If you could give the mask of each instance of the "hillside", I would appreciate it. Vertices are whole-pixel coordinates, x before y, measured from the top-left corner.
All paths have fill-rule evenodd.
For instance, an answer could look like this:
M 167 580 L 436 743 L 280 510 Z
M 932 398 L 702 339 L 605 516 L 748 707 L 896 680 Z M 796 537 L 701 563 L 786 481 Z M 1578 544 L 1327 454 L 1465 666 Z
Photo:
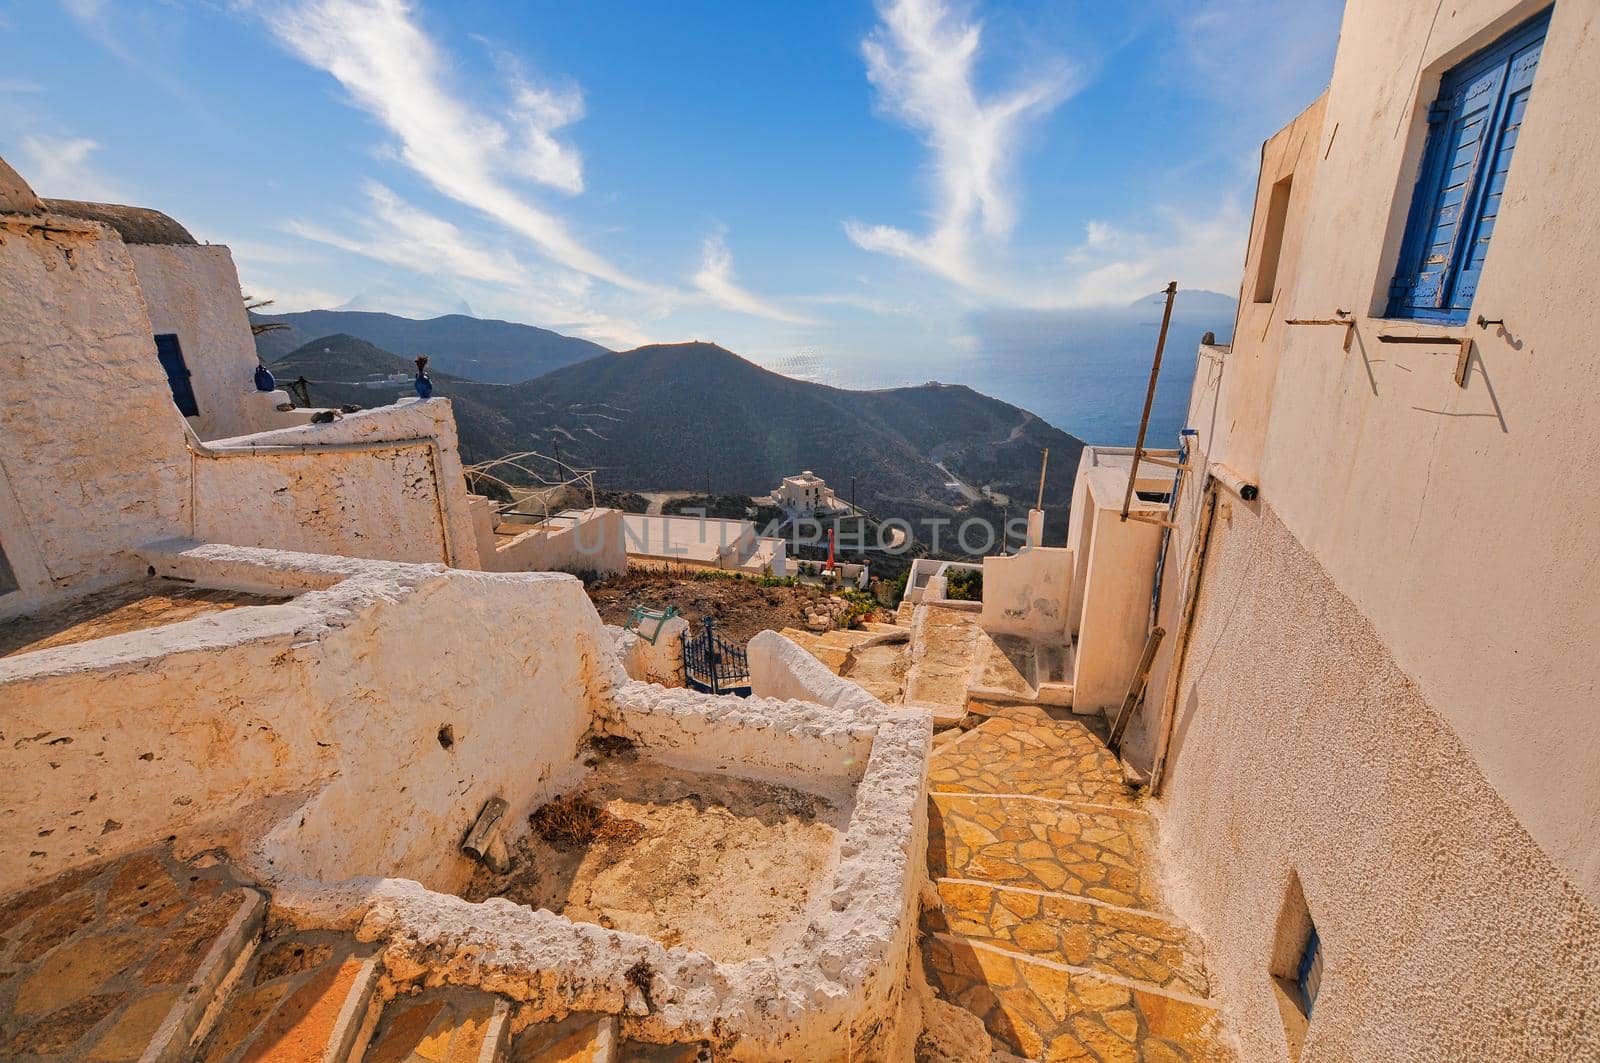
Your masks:
M 1003 510 L 954 491 L 936 461 L 972 487 L 988 486 L 1017 500 L 1014 516 L 1036 495 L 1041 448 L 1052 449 L 1046 497 L 1053 537 L 1061 537 L 1081 442 L 1020 409 L 959 385 L 932 385 L 876 391 L 850 391 L 782 377 L 709 343 L 648 346 L 620 354 L 608 353 L 512 387 L 438 377 L 436 391 L 455 401 L 463 449 L 469 463 L 515 450 L 555 451 L 571 465 L 596 468 L 598 485 L 612 490 L 688 489 L 759 494 L 771 490 L 785 475 L 811 468 L 847 497 L 854 476 L 858 503 L 875 517 L 917 520 L 981 515 L 998 520 Z M 375 379 L 392 371 L 391 353 L 333 336 L 307 345 L 290 364 L 313 380 L 312 400 L 376 405 L 394 398 L 386 391 L 326 382 L 331 374 L 310 372 L 322 347 L 333 348 L 327 365 L 349 374 L 362 367 Z
M 289 328 L 263 333 L 256 338 L 257 350 L 264 362 L 274 362 L 313 339 L 336 334 L 350 335 L 405 358 L 428 353 L 438 371 L 489 383 L 515 383 L 530 380 L 550 370 L 610 352 L 598 344 L 533 326 L 454 314 L 422 321 L 384 313 L 360 311 L 318 310 L 274 315 L 252 315 L 252 321 L 285 323 Z

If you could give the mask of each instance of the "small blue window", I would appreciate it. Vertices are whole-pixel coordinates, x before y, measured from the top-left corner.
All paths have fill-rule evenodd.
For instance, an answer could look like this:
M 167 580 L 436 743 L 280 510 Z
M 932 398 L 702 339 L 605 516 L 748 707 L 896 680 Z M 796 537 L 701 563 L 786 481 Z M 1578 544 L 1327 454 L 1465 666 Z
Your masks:
M 1303 1011 L 1307 1018 L 1311 1016 L 1320 986 L 1323 966 L 1323 959 L 1319 936 L 1314 925 L 1310 931 L 1297 967 L 1295 982 L 1300 998 L 1299 1002 Z
M 1429 110 L 1429 131 L 1419 179 L 1410 209 L 1397 272 L 1391 284 L 1387 316 L 1459 324 L 1467 319 L 1499 210 L 1503 190 L 1531 90 L 1550 15 L 1549 9 L 1444 75 L 1438 97 Z
M 192 386 L 191 373 L 186 364 L 178 337 L 174 334 L 158 334 L 154 336 L 159 361 L 165 370 L 175 405 L 185 417 L 198 416 L 199 412 L 196 397 Z

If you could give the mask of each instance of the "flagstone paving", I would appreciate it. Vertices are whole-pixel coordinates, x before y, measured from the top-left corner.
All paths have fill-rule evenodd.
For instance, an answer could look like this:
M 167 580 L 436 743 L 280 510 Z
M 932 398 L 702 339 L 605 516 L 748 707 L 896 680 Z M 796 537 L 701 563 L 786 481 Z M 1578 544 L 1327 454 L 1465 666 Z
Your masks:
M 1033 705 L 1018 705 L 995 709 L 984 722 L 952 747 L 941 750 L 930 766 L 930 786 L 934 791 L 961 793 L 1003 793 L 1093 804 L 1109 804 L 1130 807 L 1134 803 L 1123 781 L 1121 767 L 1102 739 L 1098 717 L 1075 717 L 1061 710 L 1049 710 Z
M 1224 1063 L 1233 1059 L 1217 1009 L 1207 1001 L 1209 985 L 1199 944 L 1162 906 L 1148 854 L 1148 817 L 1123 782 L 1120 765 L 1103 743 L 1101 722 L 1030 704 L 992 706 L 971 730 L 936 747 L 930 766 L 928 866 L 941 902 L 922 917 L 922 953 L 929 984 L 945 999 L 978 1015 L 999 1047 L 1031 1060 L 1080 1060 L 1086 1063 Z
M 931 799 L 929 819 L 929 868 L 935 877 L 977 880 L 1071 894 L 1122 906 L 1153 909 L 1157 903 L 1147 879 L 1142 813 L 1118 808 L 1073 805 L 1027 798 L 936 794 Z

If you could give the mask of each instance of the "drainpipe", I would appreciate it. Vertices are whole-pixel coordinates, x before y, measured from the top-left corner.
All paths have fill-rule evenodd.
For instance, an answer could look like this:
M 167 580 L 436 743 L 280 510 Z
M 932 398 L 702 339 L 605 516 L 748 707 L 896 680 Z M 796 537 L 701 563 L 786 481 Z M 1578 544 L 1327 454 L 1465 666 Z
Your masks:
M 455 555 L 445 508 L 440 471 L 441 449 L 433 436 L 411 437 L 396 440 L 340 443 L 268 444 L 250 444 L 236 447 L 216 448 L 202 442 L 185 420 L 185 441 L 191 456 L 190 503 L 190 538 L 196 538 L 197 503 L 194 471 L 195 459 L 201 457 L 215 459 L 265 454 L 373 453 L 389 450 L 402 450 L 421 446 L 427 449 L 437 518 L 439 522 L 443 564 L 453 567 Z
M 1200 523 L 1185 575 L 1184 585 L 1187 589 L 1173 649 L 1172 670 L 1164 695 L 1158 731 L 1158 745 L 1152 768 L 1149 789 L 1153 797 L 1160 794 L 1175 721 L 1177 698 L 1181 686 L 1186 653 L 1193 626 L 1216 507 L 1218 480 L 1213 476 L 1208 476 L 1205 482 L 1205 495 Z

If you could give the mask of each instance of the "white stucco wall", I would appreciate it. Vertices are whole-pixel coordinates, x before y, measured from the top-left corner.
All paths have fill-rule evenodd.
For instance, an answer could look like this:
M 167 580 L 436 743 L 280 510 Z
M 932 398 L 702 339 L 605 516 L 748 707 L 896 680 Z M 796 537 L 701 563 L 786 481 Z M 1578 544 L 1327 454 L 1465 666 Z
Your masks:
M 484 568 L 497 571 L 560 571 L 572 573 L 597 572 L 603 575 L 621 574 L 627 567 L 626 535 L 621 511 L 601 507 L 595 509 L 564 511 L 546 525 L 531 527 L 509 540 L 502 539 L 495 544 L 493 554 L 482 557 Z M 515 529 L 517 525 L 507 525 L 502 530 Z
M 287 811 L 254 813 L 258 802 L 287 794 L 311 798 L 296 838 L 271 837 L 260 847 L 264 859 L 337 877 L 390 868 L 446 888 L 470 868 L 455 846 L 485 800 L 499 793 L 523 810 L 569 766 L 597 690 L 617 679 L 597 616 L 576 579 L 556 574 L 488 574 L 207 545 L 146 554 L 158 573 L 223 586 L 304 593 L 287 604 L 234 609 L 181 623 L 0 660 L 0 700 L 7 706 L 6 731 L 25 739 L 0 747 L 0 771 L 11 780 L 0 825 L 0 848 L 19 857 L 0 863 L 0 895 L 73 866 L 212 825 L 254 848 L 264 828 Z M 375 805 L 411 809 L 405 816 L 373 819 Z M 438 740 L 444 726 L 451 728 L 451 749 Z
M 460 568 L 481 568 L 469 497 L 461 468 L 453 416 L 447 399 L 436 398 L 357 412 L 328 424 L 312 424 L 212 442 L 193 455 L 195 511 L 193 537 L 205 541 L 410 562 L 446 562 Z
M 1162 529 L 1156 524 L 1120 518 L 1128 471 L 1109 468 L 1085 470 L 1084 514 L 1087 560 L 1082 566 L 1081 604 L 1073 684 L 1073 711 L 1080 713 L 1112 712 L 1122 704 L 1136 669 L 1148 635 L 1150 599 Z M 1129 509 L 1165 517 L 1168 508 L 1136 501 Z
M 16 610 L 56 592 L 86 588 L 130 569 L 133 546 L 182 531 L 188 521 L 187 458 L 183 443 L 184 428 L 158 362 L 130 258 L 120 239 L 102 225 L 47 215 L 0 215 L 0 377 L 5 379 L 9 397 L 0 407 L 0 536 L 23 590 L 0 601 L 0 610 Z
M 152 334 L 177 334 L 196 396 L 199 416 L 191 419 L 201 439 L 216 439 L 284 427 L 303 419 L 280 414 L 274 406 L 288 398 L 286 394 L 257 392 L 253 377 L 258 360 L 242 298 L 238 276 L 228 248 L 221 245 L 133 245 L 128 248 L 147 310 Z
M 1156 809 L 1170 904 L 1206 941 L 1206 966 L 1247 1063 L 1284 1060 L 1287 1048 L 1269 965 L 1285 944 L 1292 955 L 1304 942 L 1274 940 L 1291 872 L 1297 874 L 1324 950 L 1323 976 L 1301 1063 L 1355 1060 L 1578 1060 L 1600 1056 L 1600 913 L 1523 825 L 1445 718 L 1397 664 L 1381 637 L 1269 508 L 1235 503 L 1214 525 L 1200 607 L 1180 692 L 1169 779 Z
M 980 623 L 985 630 L 993 633 L 1022 635 L 1050 642 L 1065 642 L 1068 638 L 1068 611 L 1075 568 L 1075 559 L 1072 550 L 1035 546 L 1011 555 L 985 557 L 983 563 L 983 605 Z
M 1521 822 L 1592 901 L 1600 896 L 1600 743 L 1582 723 L 1600 700 L 1600 575 L 1594 530 L 1600 517 L 1600 453 L 1594 445 L 1598 419 L 1589 383 L 1600 373 L 1600 345 L 1593 340 L 1592 281 L 1600 266 L 1600 215 L 1593 210 L 1595 173 L 1600 172 L 1600 8 L 1593 3 L 1557 2 L 1471 314 L 1506 319 L 1505 328 L 1441 327 L 1381 320 L 1422 147 L 1424 114 L 1443 72 L 1546 5 L 1469 0 L 1442 8 L 1425 0 L 1352 0 L 1347 9 L 1324 121 L 1323 153 L 1310 202 L 1295 288 L 1281 313 L 1317 318 L 1355 301 L 1358 337 L 1349 355 L 1336 328 L 1286 329 L 1261 474 L 1262 495 L 1377 631 L 1399 667 L 1447 722 Z M 1471 335 L 1476 351 L 1465 389 L 1453 383 L 1456 348 L 1380 344 L 1382 333 Z

